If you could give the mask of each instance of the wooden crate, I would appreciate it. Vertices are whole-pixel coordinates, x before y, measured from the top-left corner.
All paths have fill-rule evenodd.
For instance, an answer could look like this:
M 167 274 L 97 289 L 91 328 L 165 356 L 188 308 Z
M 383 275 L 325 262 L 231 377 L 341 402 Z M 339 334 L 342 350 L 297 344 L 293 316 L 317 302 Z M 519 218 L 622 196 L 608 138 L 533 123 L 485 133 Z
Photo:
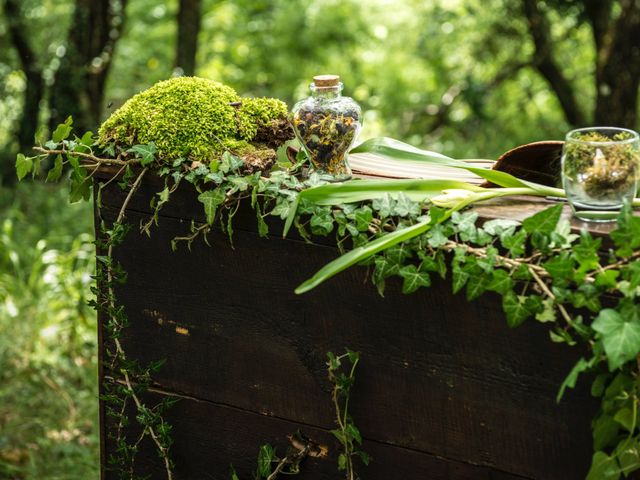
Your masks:
M 114 254 L 128 273 L 128 282 L 116 291 L 131 321 L 123 339 L 128 356 L 143 363 L 167 359 L 147 397 L 153 402 L 167 395 L 181 399 L 165 416 L 174 427 L 171 455 L 176 464 L 176 479 L 229 479 L 229 464 L 233 464 L 242 479 L 250 479 L 260 444 L 270 442 L 283 452 L 288 444 L 286 436 L 297 431 L 330 448 L 328 459 L 306 459 L 300 477 L 306 480 L 344 478 L 336 469 L 337 443 L 329 432 L 335 422 L 325 364 L 327 351 L 342 352 L 345 346 L 362 353 L 350 410 L 365 439 L 364 448 L 374 458 L 370 466 L 357 469 L 365 480 L 444 479 L 583 479 L 590 464 L 592 446 L 590 423 L 599 405 L 583 380 L 556 405 L 557 388 L 583 351 L 550 342 L 546 327 L 531 320 L 515 330 L 507 327 L 498 296 L 487 294 L 475 302 L 467 302 L 463 295 L 452 295 L 449 281 L 434 280 L 433 287 L 403 296 L 397 282 L 389 282 L 384 298 L 378 296 L 365 268 L 352 268 L 305 295 L 295 296 L 293 288 L 338 255 L 328 239 L 312 245 L 295 238 L 283 240 L 277 227 L 269 239 L 259 238 L 250 208 L 243 208 L 235 223 L 234 247 L 220 231 L 209 236 L 210 248 L 201 241 L 172 253 L 170 239 L 187 232 L 192 219 L 202 221 L 201 207 L 188 187 L 175 192 L 150 238 L 133 231 Z M 135 196 L 126 214 L 133 226 L 148 218 L 150 197 L 160 188 L 150 178 Z M 164 479 L 162 463 L 149 441 L 144 441 L 139 454 L 138 473 Z M 105 460 L 115 448 L 107 433 L 114 427 L 101 406 L 103 479 L 116 478 L 104 469 Z M 111 186 L 103 194 L 103 217 L 113 221 L 124 194 Z M 484 207 L 483 216 L 502 216 L 500 208 Z

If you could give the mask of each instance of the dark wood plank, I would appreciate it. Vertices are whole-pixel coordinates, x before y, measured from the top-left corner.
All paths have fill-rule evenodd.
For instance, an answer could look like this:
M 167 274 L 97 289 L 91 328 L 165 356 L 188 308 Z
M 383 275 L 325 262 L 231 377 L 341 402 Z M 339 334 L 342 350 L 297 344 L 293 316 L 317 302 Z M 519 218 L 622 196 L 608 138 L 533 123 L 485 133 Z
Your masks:
M 335 249 L 279 239 L 260 239 L 254 234 L 238 232 L 234 251 L 222 235 L 211 236 L 212 248 L 197 242 L 189 253 L 185 248 L 171 254 L 169 240 L 185 231 L 189 222 L 164 217 L 151 239 L 133 234 L 116 254 L 130 275 L 127 284 L 117 292 L 132 321 L 126 339 L 127 350 L 142 361 L 168 359 L 156 380 L 164 388 L 211 401 L 327 429 L 332 427 L 332 414 L 324 368 L 325 352 L 350 347 L 364 353 L 353 401 L 353 415 L 366 438 L 424 452 L 460 462 L 486 466 L 530 478 L 553 479 L 583 479 L 591 459 L 590 422 L 596 407 L 583 383 L 558 406 L 554 400 L 559 384 L 582 352 L 550 343 L 545 327 L 532 322 L 512 331 L 507 328 L 497 298 L 488 296 L 470 304 L 460 296 L 451 296 L 449 283 L 436 281 L 431 288 L 410 296 L 400 294 L 398 284 L 392 284 L 383 300 L 367 282 L 365 269 L 351 269 L 305 296 L 295 296 L 292 288 L 337 255 Z M 129 220 L 135 225 L 144 217 L 130 211 Z
M 337 480 L 345 476 L 337 470 L 337 457 L 340 447 L 329 432 L 298 423 L 278 419 L 212 403 L 183 398 L 167 412 L 166 418 L 173 426 L 174 444 L 171 448 L 171 456 L 176 465 L 175 480 L 229 480 L 229 465 L 233 464 L 241 479 L 249 480 L 255 468 L 258 449 L 263 443 L 271 443 L 279 453 L 284 453 L 288 446 L 287 436 L 299 431 L 315 442 L 328 448 L 327 458 L 307 458 L 302 465 L 301 474 L 297 477 L 306 480 Z M 363 447 L 374 459 L 369 467 L 359 465 L 357 471 L 368 480 L 412 479 L 449 480 L 518 480 L 523 478 L 487 468 L 451 461 L 426 454 L 372 441 L 365 441 Z M 138 475 L 149 475 L 152 480 L 161 480 L 167 478 L 151 442 L 145 440 L 138 455 Z M 153 403 L 160 400 L 161 394 L 149 394 L 146 401 Z M 135 422 L 130 425 L 128 432 L 132 438 L 137 434 Z M 116 474 L 106 474 L 105 480 L 117 479 Z M 109 450 L 114 445 L 107 444 Z

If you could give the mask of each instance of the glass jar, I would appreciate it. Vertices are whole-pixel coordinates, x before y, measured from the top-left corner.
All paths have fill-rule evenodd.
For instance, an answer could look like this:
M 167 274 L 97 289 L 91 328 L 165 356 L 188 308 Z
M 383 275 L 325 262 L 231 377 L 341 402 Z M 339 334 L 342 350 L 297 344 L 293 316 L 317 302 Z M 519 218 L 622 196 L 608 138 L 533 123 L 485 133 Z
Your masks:
M 562 179 L 567 198 L 573 209 L 575 216 L 583 220 L 592 221 L 614 221 L 625 201 L 632 201 L 636 193 L 638 176 L 640 165 L 640 141 L 638 133 L 627 129 L 608 127 L 595 127 L 573 130 L 567 134 L 562 155 Z
M 347 159 L 347 152 L 354 142 L 361 127 L 361 108 L 352 98 L 340 96 L 343 86 L 338 75 L 321 75 L 314 77 L 310 86 L 311 96 L 295 104 L 292 111 L 292 123 L 297 137 L 310 160 L 314 171 L 331 175 L 337 180 L 344 180 L 351 177 L 351 171 Z

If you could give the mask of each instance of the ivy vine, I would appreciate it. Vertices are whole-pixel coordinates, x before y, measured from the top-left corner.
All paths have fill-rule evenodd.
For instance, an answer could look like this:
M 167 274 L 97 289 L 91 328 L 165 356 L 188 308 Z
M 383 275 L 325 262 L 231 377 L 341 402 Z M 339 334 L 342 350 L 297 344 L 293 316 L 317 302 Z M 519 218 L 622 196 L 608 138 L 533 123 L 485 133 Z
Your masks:
M 129 192 L 113 224 L 101 222 L 97 276 L 100 286 L 93 306 L 103 315 L 112 348 L 107 352 L 108 370 L 115 375 L 104 388 L 107 411 L 115 420 L 116 455 L 110 463 L 131 479 L 136 450 L 142 439 L 150 436 L 164 462 L 167 480 L 174 477 L 170 454 L 171 428 L 162 417 L 170 403 L 148 406 L 140 400 L 159 364 L 141 366 L 127 357 L 119 340 L 128 320 L 114 293 L 114 286 L 126 280 L 126 273 L 113 259 L 113 251 L 133 227 L 125 222 L 127 205 L 149 171 L 165 180 L 153 200 L 153 215 L 140 229 L 148 234 L 160 220 L 159 212 L 182 182 L 193 184 L 207 222 L 192 224 L 190 234 L 173 239 L 173 249 L 208 236 L 216 224 L 233 239 L 233 219 L 242 201 L 251 205 L 256 215 L 258 234 L 269 235 L 268 215 L 283 219 L 286 232 L 291 225 L 309 242 L 316 236 L 334 236 L 343 255 L 339 268 L 330 265 L 297 289 L 300 294 L 354 263 L 370 267 L 372 283 L 383 296 L 388 278 L 400 277 L 403 293 L 409 294 L 430 286 L 433 276 L 450 277 L 454 293 L 463 292 L 470 301 L 489 291 L 500 295 L 508 326 L 517 327 L 529 318 L 547 325 L 551 342 L 586 346 L 588 353 L 571 368 L 558 393 L 558 402 L 585 371 L 593 374 L 592 394 L 601 398 L 601 406 L 593 422 L 594 455 L 588 479 L 618 479 L 640 469 L 640 428 L 638 424 L 640 331 L 640 217 L 634 216 L 630 205 L 625 206 L 607 244 L 585 232 L 576 235 L 561 217 L 562 203 L 550 207 L 519 223 L 511 220 L 493 220 L 481 223 L 476 212 L 462 210 L 469 202 L 488 197 L 481 191 L 450 208 L 442 208 L 415 194 L 429 181 L 392 184 L 403 188 L 385 189 L 391 182 L 375 184 L 356 180 L 344 184 L 358 195 L 329 196 L 318 202 L 320 193 L 343 188 L 316 174 L 305 175 L 304 157 L 289 159 L 280 150 L 278 163 L 270 172 L 254 171 L 246 161 L 229 150 L 207 165 L 181 157 L 168 162 L 157 157 L 154 144 L 136 145 L 123 151 L 114 145 L 98 147 L 92 134 L 72 136 L 71 118 L 55 130 L 50 141 L 35 148 L 36 157 L 17 156 L 17 176 L 38 175 L 44 162 L 50 162 L 46 180 L 55 181 L 69 169 L 71 200 L 88 199 L 96 171 L 108 169 L 113 174 L 108 181 L 99 180 L 94 194 L 99 209 L 102 189 L 115 180 Z M 357 455 L 366 464 L 369 458 L 359 448 L 361 438 L 348 413 L 348 394 L 351 377 L 337 371 L 346 357 L 355 369 L 358 359 L 349 353 L 328 360 L 335 387 L 333 395 L 339 428 L 333 432 L 343 448 L 339 465 L 349 480 L 356 478 L 351 460 Z M 134 406 L 141 433 L 132 445 L 122 437 L 126 421 L 125 409 Z

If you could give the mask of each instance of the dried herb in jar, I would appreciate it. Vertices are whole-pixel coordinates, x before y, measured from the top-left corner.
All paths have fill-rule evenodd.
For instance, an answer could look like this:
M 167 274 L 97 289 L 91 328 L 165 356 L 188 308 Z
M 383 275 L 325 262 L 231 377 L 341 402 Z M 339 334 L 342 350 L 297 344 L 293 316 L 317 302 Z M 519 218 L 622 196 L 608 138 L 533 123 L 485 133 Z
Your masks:
M 353 143 L 360 128 L 361 110 L 357 103 L 350 98 L 341 96 L 342 85 L 339 81 L 339 77 L 332 75 L 314 76 L 314 81 L 311 85 L 312 96 L 297 103 L 293 110 L 293 126 L 297 136 L 310 159 L 315 170 L 330 174 L 339 178 L 348 178 L 351 173 L 346 157 L 349 148 Z

